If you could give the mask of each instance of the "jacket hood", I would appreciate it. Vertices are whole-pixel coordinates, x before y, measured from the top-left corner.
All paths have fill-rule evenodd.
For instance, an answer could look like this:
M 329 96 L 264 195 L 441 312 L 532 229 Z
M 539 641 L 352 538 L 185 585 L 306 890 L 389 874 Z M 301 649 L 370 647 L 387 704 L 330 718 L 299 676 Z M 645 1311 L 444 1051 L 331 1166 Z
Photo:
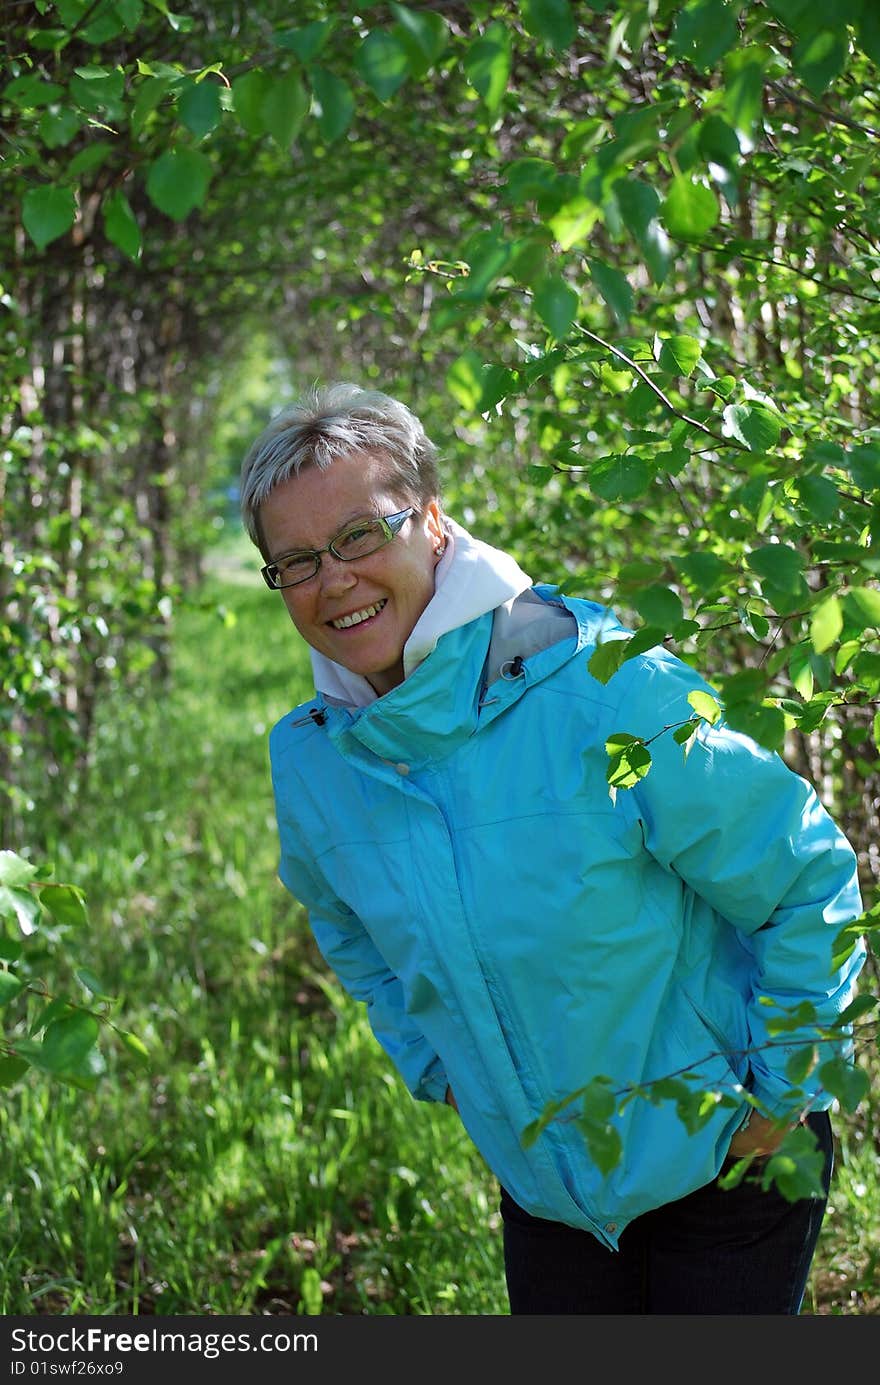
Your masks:
M 532 586 L 532 579 L 521 569 L 512 556 L 476 538 L 454 520 L 444 516 L 443 523 L 447 538 L 446 550 L 436 569 L 434 594 L 409 636 L 403 652 L 405 679 L 434 651 L 440 638 L 508 602 Z M 315 688 L 330 704 L 364 708 L 377 700 L 377 694 L 365 677 L 355 674 L 313 649 L 311 655 Z

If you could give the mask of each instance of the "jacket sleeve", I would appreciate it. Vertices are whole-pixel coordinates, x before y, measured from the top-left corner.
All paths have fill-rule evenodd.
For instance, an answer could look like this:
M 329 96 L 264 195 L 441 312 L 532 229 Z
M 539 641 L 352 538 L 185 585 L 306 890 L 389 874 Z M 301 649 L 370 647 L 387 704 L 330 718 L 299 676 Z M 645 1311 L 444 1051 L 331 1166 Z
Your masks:
M 748 938 L 755 965 L 748 1015 L 753 1094 L 771 1114 L 790 1113 L 792 1084 L 785 1071 L 787 1059 L 821 1026 L 831 1024 L 854 998 L 858 974 L 865 960 L 864 939 L 840 967 L 831 967 L 832 945 L 837 932 L 862 914 L 855 853 L 806 780 L 791 771 L 780 756 L 722 725 L 702 725 L 686 758 L 670 729 L 692 717 L 689 691 L 714 691 L 682 661 L 662 653 L 641 661 L 616 713 L 621 729 L 650 741 L 653 764 L 632 792 L 649 852 Z M 853 1054 L 852 1042 L 820 1044 L 814 1070 L 799 1085 L 816 1110 L 827 1109 L 834 1098 L 821 1087 L 817 1070 L 828 1057 Z M 816 1021 L 790 1034 L 770 1036 L 767 1023 L 803 1001 L 815 1007 Z
M 357 1001 L 365 1003 L 372 1032 L 397 1069 L 415 1100 L 445 1102 L 447 1077 L 441 1060 L 405 1009 L 402 986 L 397 976 L 390 970 L 357 915 L 335 896 L 305 852 L 299 848 L 296 833 L 279 815 L 281 850 L 279 875 L 284 885 L 308 912 L 310 926 L 320 952 L 347 992 Z

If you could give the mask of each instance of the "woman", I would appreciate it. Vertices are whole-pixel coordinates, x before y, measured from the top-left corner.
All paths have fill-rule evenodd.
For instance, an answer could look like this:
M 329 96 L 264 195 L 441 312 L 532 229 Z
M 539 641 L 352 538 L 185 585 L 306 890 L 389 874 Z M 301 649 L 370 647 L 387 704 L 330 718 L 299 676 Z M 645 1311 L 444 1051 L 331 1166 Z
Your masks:
M 627 635 L 607 608 L 532 582 L 511 557 L 475 539 L 441 510 L 434 447 L 409 409 L 384 394 L 343 384 L 317 391 L 270 422 L 242 466 L 241 501 L 245 526 L 264 557 L 263 573 L 311 650 L 317 696 L 278 723 L 269 740 L 284 884 L 307 908 L 318 947 L 349 993 L 366 1004 L 372 1028 L 415 1099 L 452 1103 L 501 1186 L 506 1278 L 512 1313 L 798 1313 L 827 1197 L 831 1166 L 830 1097 L 813 1071 L 794 1088 L 786 1064 L 815 1031 L 807 1027 L 774 1040 L 767 1027 L 781 1005 L 813 1004 L 815 1024 L 830 1025 L 852 999 L 864 948 L 832 972 L 830 942 L 861 910 L 854 853 L 804 780 L 746 737 L 705 723 L 685 759 L 670 730 L 694 715 L 687 694 L 709 686 L 662 647 L 627 661 L 605 686 L 591 677 L 586 662 L 597 641 Z M 730 1189 L 717 1185 L 725 1161 L 768 1155 L 799 1119 L 817 1136 L 823 1195 L 791 1202 L 749 1177 Z M 623 1155 L 609 1170 L 592 1159 L 569 1095 L 603 1078 L 619 1096 L 641 1083 L 642 1093 L 608 1115 Z M 652 740 L 653 767 L 638 785 L 609 798 L 605 741 L 621 730 Z M 671 1100 L 651 1099 L 651 1083 L 687 1070 L 694 1085 L 725 1096 L 689 1131 Z M 551 1101 L 562 1109 L 531 1144 L 521 1137 Z

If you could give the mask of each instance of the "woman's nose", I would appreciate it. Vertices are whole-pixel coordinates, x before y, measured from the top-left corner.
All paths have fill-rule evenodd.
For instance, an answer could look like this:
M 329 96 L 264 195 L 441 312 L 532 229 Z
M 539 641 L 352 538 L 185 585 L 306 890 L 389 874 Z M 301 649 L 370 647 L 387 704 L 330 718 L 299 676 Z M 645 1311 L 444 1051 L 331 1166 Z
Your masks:
M 322 591 L 332 596 L 344 593 L 352 588 L 356 584 L 357 575 L 352 569 L 354 565 L 343 561 L 337 558 L 331 553 L 325 553 L 322 557 L 319 572 L 319 579 Z

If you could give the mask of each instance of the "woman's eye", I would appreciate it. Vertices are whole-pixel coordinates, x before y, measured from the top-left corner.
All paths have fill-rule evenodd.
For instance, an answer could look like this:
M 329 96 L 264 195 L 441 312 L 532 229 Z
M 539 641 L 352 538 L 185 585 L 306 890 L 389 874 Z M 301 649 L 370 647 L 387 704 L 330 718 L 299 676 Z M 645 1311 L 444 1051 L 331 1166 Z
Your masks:
M 346 547 L 357 546 L 366 541 L 373 533 L 376 527 L 374 524 L 363 524 L 355 527 L 346 531 L 338 541 L 339 546 Z
M 295 574 L 311 568 L 314 564 L 314 560 L 310 555 L 304 554 L 292 555 L 283 559 L 278 562 L 277 567 L 280 573 Z

